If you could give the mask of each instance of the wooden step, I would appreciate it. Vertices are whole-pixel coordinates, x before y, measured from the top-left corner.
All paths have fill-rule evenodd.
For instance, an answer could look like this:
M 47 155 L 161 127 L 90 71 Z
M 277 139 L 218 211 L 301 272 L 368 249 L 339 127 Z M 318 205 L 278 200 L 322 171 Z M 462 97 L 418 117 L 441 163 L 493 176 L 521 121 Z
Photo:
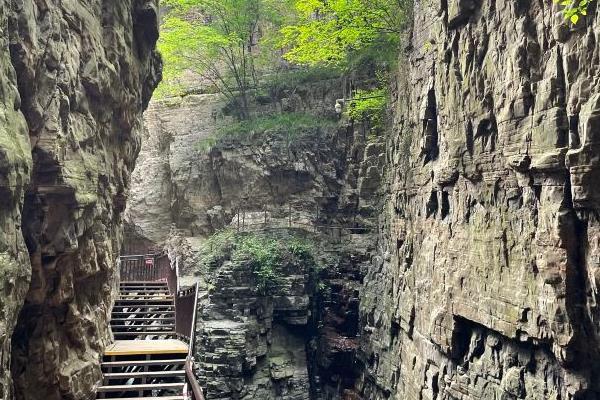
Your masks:
M 187 355 L 189 350 L 188 344 L 180 340 L 174 339 L 159 339 L 157 340 L 116 340 L 115 342 L 108 346 L 105 352 L 105 356 L 114 356 L 153 355 L 177 355 L 177 357 L 182 357 L 181 354 Z
M 118 299 L 117 298 L 116 303 L 137 303 L 141 302 L 156 303 L 169 303 L 173 301 L 173 296 L 165 296 L 167 297 L 159 298 L 138 298 L 140 299 L 132 298 Z
M 138 294 L 132 293 L 130 294 L 123 294 L 126 296 L 138 296 L 149 297 L 154 296 L 169 297 L 173 297 L 173 295 L 169 294 L 160 294 L 156 295 L 151 293 L 142 293 Z M 122 291 L 121 291 L 120 294 L 124 292 Z
M 120 373 L 122 372 L 112 373 L 104 373 L 103 375 L 105 379 L 124 379 L 135 378 L 133 379 L 142 378 L 158 378 L 162 377 L 166 378 L 179 377 L 185 377 L 185 370 L 181 369 L 182 370 L 166 371 L 155 371 L 133 372 L 128 372 Z
M 120 283 L 120 286 L 135 286 L 154 287 L 168 287 L 168 283 L 167 282 L 159 281 L 125 281 Z
M 135 312 L 125 311 L 114 311 L 113 310 L 112 315 L 116 317 L 126 315 L 130 315 L 134 314 L 138 316 L 141 314 L 142 315 L 159 315 L 163 317 L 167 317 L 169 315 L 174 316 L 171 318 L 175 319 L 174 318 L 175 311 L 153 311 L 149 310 L 151 311 L 139 311 Z
M 113 332 L 114 336 L 173 336 L 175 333 L 174 329 L 173 331 L 142 331 L 136 332 L 138 331 L 132 332 L 134 331 L 124 332 Z
M 168 284 L 153 284 L 149 285 L 139 284 L 124 284 L 122 283 L 119 287 L 122 289 L 129 288 L 133 288 L 147 290 L 168 290 Z
M 112 332 L 116 334 L 123 332 L 128 330 L 138 332 L 141 330 L 156 331 L 156 330 L 169 331 L 175 331 L 175 325 L 111 325 Z
M 153 390 L 176 389 L 183 389 L 185 383 L 160 383 L 156 384 L 145 384 L 123 385 L 111 385 L 101 386 L 96 390 L 100 393 L 107 392 L 123 392 L 138 391 Z
M 135 322 L 154 321 L 175 321 L 175 318 L 173 317 L 151 318 L 149 317 L 135 317 L 131 318 L 112 318 L 110 323 L 115 322 Z
M 114 308 L 125 309 L 123 308 L 133 309 L 137 309 L 141 308 L 144 309 L 151 309 L 146 312 L 156 312 L 155 311 L 167 313 L 174 312 L 174 305 L 153 305 L 151 304 L 147 305 L 141 304 L 143 305 L 117 305 L 113 306 L 113 310 Z M 131 314 L 131 311 L 113 311 L 113 313 L 124 313 Z M 160 308 L 164 310 L 151 310 L 155 308 Z M 140 311 L 145 312 L 147 311 Z
M 129 397 L 127 398 L 118 398 L 121 400 L 149 400 L 158 399 L 156 398 L 163 400 L 185 400 L 185 396 L 162 396 L 160 397 L 137 397 L 133 398 Z
M 115 328 L 116 327 L 142 327 L 146 326 L 151 327 L 175 327 L 175 323 L 151 323 L 154 321 L 138 321 L 136 323 L 128 324 L 123 322 L 127 322 L 125 321 L 115 321 L 120 323 L 113 323 L 113 321 L 111 321 L 111 327 Z M 162 322 L 163 321 L 157 320 L 153 320 L 156 321 Z M 132 321 L 132 322 L 136 322 L 137 321 Z
M 132 303 L 130 304 L 117 304 L 112 308 L 117 308 L 115 307 L 122 308 L 174 308 L 174 304 L 170 303 L 162 304 L 138 304 Z
M 182 365 L 186 363 L 186 359 L 163 359 L 159 360 L 138 360 L 116 361 L 112 361 L 102 362 L 101 365 L 103 367 L 119 367 L 142 366 L 161 366 L 178 365 Z
M 156 310 L 147 308 L 139 309 L 135 308 L 124 309 L 121 311 L 113 311 L 110 316 L 115 319 L 128 317 L 137 318 L 151 318 L 154 320 L 159 320 L 163 319 L 174 318 L 174 315 L 169 313 L 174 312 L 174 310 Z
M 114 301 L 120 302 L 119 301 L 142 300 L 146 301 L 149 300 L 153 300 L 172 301 L 174 296 L 168 295 L 159 294 L 155 295 L 135 294 L 128 294 L 128 295 L 116 297 L 118 298 Z
M 115 307 L 130 307 L 147 306 L 151 307 L 162 306 L 174 306 L 174 301 L 168 301 L 160 299 L 153 300 L 151 299 L 139 299 L 139 302 L 135 299 L 130 299 L 128 300 L 117 300 L 115 303 Z
M 119 292 L 119 296 L 168 296 L 172 294 L 167 290 L 156 291 L 144 290 L 122 290 Z
M 164 289 L 168 288 L 168 284 L 166 283 L 152 283 L 148 284 L 134 283 L 121 283 L 119 287 L 123 288 L 124 287 L 135 287 L 153 289 L 157 288 Z
M 112 316 L 119 317 L 115 314 L 124 314 L 128 315 L 139 314 L 154 314 L 152 315 L 161 314 L 168 314 L 175 311 L 175 306 L 141 306 L 115 306 L 119 309 L 113 309 Z

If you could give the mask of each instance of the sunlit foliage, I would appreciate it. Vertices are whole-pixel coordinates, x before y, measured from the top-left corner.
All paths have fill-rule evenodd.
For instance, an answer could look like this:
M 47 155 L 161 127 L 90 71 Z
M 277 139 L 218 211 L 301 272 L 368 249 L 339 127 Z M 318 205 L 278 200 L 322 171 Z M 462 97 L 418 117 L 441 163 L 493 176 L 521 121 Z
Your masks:
M 379 53 L 388 53 L 397 49 L 401 32 L 407 19 L 408 1 L 401 0 L 295 0 L 297 22 L 283 28 L 280 44 L 286 51 L 284 57 L 291 62 L 306 65 L 321 65 L 343 67 L 349 62 L 349 58 L 370 47 L 377 46 Z
M 278 0 L 163 0 L 161 4 L 167 11 L 163 21 L 159 47 L 164 59 L 164 83 L 159 90 L 159 95 L 175 94 L 179 88 L 178 82 L 187 70 L 203 77 L 217 92 L 223 93 L 229 100 L 236 102 L 242 118 L 248 117 L 248 92 L 257 82 L 257 63 L 263 58 L 257 45 L 260 38 L 270 29 L 276 29 L 284 18 L 286 1 Z
M 581 17 L 587 15 L 588 6 L 592 0 L 554 0 L 555 3 L 559 3 L 559 5 L 563 7 L 562 11 L 564 18 L 574 24 L 577 24 Z

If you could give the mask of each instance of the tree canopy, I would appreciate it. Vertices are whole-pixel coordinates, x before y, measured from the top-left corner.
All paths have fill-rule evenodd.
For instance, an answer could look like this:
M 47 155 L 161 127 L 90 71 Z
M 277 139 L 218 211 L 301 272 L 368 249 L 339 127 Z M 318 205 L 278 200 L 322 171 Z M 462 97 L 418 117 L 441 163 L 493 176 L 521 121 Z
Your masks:
M 248 112 L 248 91 L 257 81 L 256 64 L 261 55 L 257 44 L 260 37 L 266 35 L 265 31 L 275 28 L 281 21 L 286 1 L 276 0 L 163 0 L 162 4 L 167 10 L 162 26 L 162 32 L 159 42 L 159 48 L 163 56 L 165 64 L 164 78 L 166 83 L 160 88 L 165 95 L 177 88 L 177 81 L 187 70 L 199 75 L 228 98 L 238 103 L 242 118 L 246 117 Z
M 158 96 L 176 94 L 186 85 L 180 82 L 187 71 L 200 76 L 205 80 L 204 87 L 223 94 L 233 105 L 242 120 L 250 117 L 249 98 L 264 78 L 290 66 L 323 67 L 349 72 L 363 59 L 375 61 L 376 69 L 386 70 L 397 58 L 402 33 L 409 19 L 412 0 L 160 0 L 165 12 L 159 46 L 165 63 L 164 82 L 158 89 Z M 575 24 L 586 14 L 590 0 L 553 0 L 562 6 L 561 11 L 567 20 Z
M 389 53 L 389 49 L 397 49 L 401 32 L 407 19 L 408 1 L 404 0 L 295 0 L 295 7 L 297 18 L 296 22 L 282 29 L 282 39 L 280 43 L 286 50 L 284 57 L 294 63 L 306 65 L 325 65 L 338 67 L 347 65 L 349 56 L 353 56 L 369 47 L 376 46 L 381 53 Z
M 178 80 L 188 71 L 200 75 L 217 91 L 236 102 L 243 114 L 247 114 L 247 92 L 258 84 L 259 77 L 282 63 L 283 59 L 295 65 L 347 68 L 351 58 L 355 58 L 358 53 L 370 51 L 378 57 L 387 56 L 394 58 L 399 42 L 400 33 L 406 20 L 408 0 L 165 0 L 160 3 L 167 11 L 164 17 L 159 45 L 165 64 L 164 77 L 165 83 L 159 89 L 158 95 L 168 95 L 178 91 Z

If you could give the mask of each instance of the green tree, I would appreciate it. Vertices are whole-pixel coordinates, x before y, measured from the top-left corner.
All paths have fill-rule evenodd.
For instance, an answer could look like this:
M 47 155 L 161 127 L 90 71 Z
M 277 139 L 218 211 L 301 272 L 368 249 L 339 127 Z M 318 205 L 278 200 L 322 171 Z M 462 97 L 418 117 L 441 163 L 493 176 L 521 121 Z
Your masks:
M 385 53 L 385 49 L 398 49 L 399 38 L 407 20 L 409 0 L 295 0 L 295 7 L 298 17 L 296 23 L 283 28 L 280 44 L 286 51 L 284 58 L 297 64 L 314 66 L 321 65 L 340 67 L 347 67 L 349 60 L 357 54 L 376 46 L 380 53 Z
M 249 91 L 257 82 L 256 62 L 260 55 L 256 44 L 265 31 L 279 23 L 285 1 L 267 0 L 163 0 L 162 4 L 167 11 L 163 21 L 159 47 L 165 63 L 164 76 L 165 83 L 160 89 L 163 95 L 176 90 L 179 78 L 187 71 L 198 74 L 235 104 L 241 118 L 246 120 L 249 116 Z

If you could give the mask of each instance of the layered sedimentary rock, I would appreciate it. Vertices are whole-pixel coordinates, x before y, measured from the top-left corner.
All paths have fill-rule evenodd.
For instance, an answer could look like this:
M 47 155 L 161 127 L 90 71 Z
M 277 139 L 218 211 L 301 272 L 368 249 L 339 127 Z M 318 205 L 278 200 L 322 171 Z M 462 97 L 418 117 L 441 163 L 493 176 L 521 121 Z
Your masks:
M 196 356 L 199 377 L 209 399 L 272 399 L 301 400 L 309 398 L 309 380 L 305 350 L 311 297 L 315 294 L 310 270 L 312 266 L 295 257 L 285 259 L 278 273 L 279 278 L 273 287 L 260 289 L 250 260 L 237 260 L 225 255 L 207 274 L 207 279 L 210 283 L 210 289 L 200 307 L 197 327 Z M 288 236 L 285 231 L 280 231 L 276 237 Z
M 17 321 L 18 314 L 24 301 L 27 292 L 30 274 L 29 255 L 20 230 L 22 219 L 21 213 L 26 185 L 29 181 L 32 163 L 26 122 L 20 110 L 21 100 L 17 87 L 16 75 L 11 63 L 6 32 L 7 20 L 9 11 L 3 2 L 0 6 L 0 153 L 0 287 L 2 288 L 0 298 L 0 343 L 2 356 L 0 362 L 0 399 L 12 399 L 12 382 L 10 374 L 11 337 Z
M 600 132 L 600 15 L 597 3 L 590 6 L 589 15 L 576 26 L 566 25 L 551 2 L 453 1 L 416 3 L 411 45 L 400 72 L 394 129 L 388 145 L 389 194 L 384 212 L 378 252 L 366 277 L 361 300 L 361 358 L 365 370 L 358 391 L 363 399 L 600 399 L 597 378 L 600 365 L 598 293 L 599 193 L 598 136 Z
M 196 350 L 197 374 L 207 391 L 207 399 L 306 399 L 334 395 L 342 388 L 352 387 L 357 370 L 352 358 L 358 345 L 358 299 L 363 276 L 376 232 L 376 208 L 383 167 L 383 137 L 362 124 L 352 124 L 343 118 L 339 124 L 331 122 L 336 98 L 342 97 L 341 79 L 310 83 L 277 99 L 267 99 L 258 107 L 264 114 L 283 111 L 310 114 L 326 123 L 292 138 L 281 132 L 260 132 L 247 136 L 232 136 L 210 143 L 220 127 L 232 122 L 223 112 L 225 104 L 219 96 L 206 94 L 153 102 L 145 116 L 147 127 L 126 213 L 129 221 L 140 228 L 139 232 L 158 242 L 165 241 L 173 259 L 178 258 L 184 284 L 199 279 L 208 292 L 200 303 Z M 257 293 L 253 275 L 247 266 L 228 263 L 210 271 L 199 270 L 198 254 L 206 237 L 225 227 L 247 231 L 270 229 L 282 236 L 288 229 L 309 237 L 323 257 L 322 291 L 308 281 L 307 272 L 299 265 L 285 270 L 287 296 L 262 296 Z M 341 227 L 363 227 L 352 232 Z
M 344 124 L 339 128 L 331 127 L 335 100 L 342 97 L 341 80 L 328 80 L 314 83 L 293 93 L 278 99 L 265 99 L 266 104 L 258 106 L 261 114 L 279 113 L 283 103 L 285 112 L 305 113 L 324 121 L 325 128 L 311 130 L 291 139 L 280 132 L 257 132 L 255 136 L 234 135 L 210 145 L 220 128 L 234 122 L 222 112 L 225 106 L 220 96 L 211 94 L 195 95 L 153 102 L 145 116 L 147 128 L 144 138 L 138 167 L 134 173 L 131 200 L 128 204 L 127 218 L 141 228 L 146 236 L 158 242 L 167 239 L 170 224 L 187 237 L 205 237 L 226 226 L 240 213 L 248 213 L 248 223 L 264 220 L 264 210 L 275 218 L 293 213 L 294 219 L 308 221 L 316 218 L 317 209 L 353 216 L 355 208 L 363 208 L 360 213 L 368 215 L 374 213 L 370 201 L 377 190 L 365 190 L 369 185 L 376 189 L 380 179 L 381 168 L 365 173 L 371 167 L 381 167 L 383 160 L 364 149 L 382 148 L 381 138 L 367 139 L 367 131 Z M 359 198 L 363 193 L 363 198 L 359 206 Z
M 0 58 L 0 213 L 2 224 L 0 236 L 0 259 L 3 315 L 1 328 L 2 362 L 0 366 L 1 394 L 3 399 L 80 399 L 89 397 L 100 378 L 99 356 L 110 337 L 107 321 L 113 294 L 115 262 L 119 249 L 121 217 L 130 176 L 140 145 L 141 116 L 160 77 L 160 59 L 154 49 L 158 34 L 156 1 L 43 1 L 13 0 L 0 4 L 1 39 Z M 9 381 L 9 362 L 14 382 Z
M 352 388 L 359 371 L 353 357 L 358 347 L 358 302 L 362 276 L 361 267 L 367 267 L 372 235 L 354 235 L 344 238 L 345 243 L 341 244 L 318 233 L 308 233 L 302 229 L 276 229 L 267 233 L 252 233 L 250 238 L 265 237 L 265 242 L 275 240 L 284 247 L 302 238 L 300 243 L 321 243 L 308 253 L 294 253 L 290 247 L 278 257 L 280 261 L 266 290 L 255 271 L 257 260 L 230 254 L 231 245 L 240 245 L 239 237 L 247 237 L 248 233 L 236 235 L 237 239 L 224 247 L 225 251 L 214 258 L 202 272 L 208 287 L 199 304 L 195 346 L 195 355 L 198 377 L 206 391 L 206 398 L 215 400 L 238 399 L 262 399 L 300 400 L 334 398 L 345 389 Z

